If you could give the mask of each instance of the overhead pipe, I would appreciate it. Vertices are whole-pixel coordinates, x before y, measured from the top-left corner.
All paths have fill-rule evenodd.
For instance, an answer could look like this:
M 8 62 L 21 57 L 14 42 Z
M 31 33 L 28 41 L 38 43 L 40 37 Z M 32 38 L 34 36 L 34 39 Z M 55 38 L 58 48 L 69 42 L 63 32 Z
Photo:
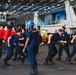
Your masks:
M 24 0 L 22 0 L 19 4 L 14 6 L 12 9 L 13 10 L 22 4 Z
M 5 0 L 3 0 L 0 6 L 1 7 L 4 1 Z
M 52 7 L 51 9 L 45 10 L 44 11 L 40 11 L 40 13 L 43 13 L 43 12 L 48 12 L 48 11 L 53 12 L 56 11 L 57 9 L 58 11 L 62 9 L 64 9 L 64 6 L 61 6 L 61 7 L 57 7 L 53 9 Z M 58 10 L 58 9 L 60 9 Z
M 14 0 L 7 6 L 6 7 L 7 10 L 12 4 L 15 0 Z

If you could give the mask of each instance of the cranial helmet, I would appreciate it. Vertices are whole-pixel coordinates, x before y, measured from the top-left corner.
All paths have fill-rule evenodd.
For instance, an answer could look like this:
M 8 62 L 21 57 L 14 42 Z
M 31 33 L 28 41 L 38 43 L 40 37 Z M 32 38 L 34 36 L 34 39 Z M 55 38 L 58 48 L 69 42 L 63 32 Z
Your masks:
M 27 23 L 28 26 L 34 26 L 34 22 L 31 20 L 30 19 Z

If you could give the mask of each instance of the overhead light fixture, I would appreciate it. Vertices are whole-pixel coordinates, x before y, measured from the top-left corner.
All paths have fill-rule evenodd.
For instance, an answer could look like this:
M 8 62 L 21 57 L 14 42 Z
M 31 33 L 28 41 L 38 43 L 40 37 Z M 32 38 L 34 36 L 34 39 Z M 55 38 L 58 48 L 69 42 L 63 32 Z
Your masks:
M 50 7 L 47 8 L 50 9 Z
M 34 5 L 33 3 L 32 6 Z
M 52 6 L 53 9 L 55 6 Z
M 11 2 L 11 0 L 8 0 L 8 2 Z
M 60 4 L 57 4 L 57 6 L 60 6 Z
M 43 9 L 46 10 L 48 9 Z
M 26 10 L 24 7 L 23 10 Z
M 50 13 L 50 11 L 47 12 Z
M 16 10 L 13 11 L 16 12 Z
M 5 4 L 8 5 L 8 3 Z

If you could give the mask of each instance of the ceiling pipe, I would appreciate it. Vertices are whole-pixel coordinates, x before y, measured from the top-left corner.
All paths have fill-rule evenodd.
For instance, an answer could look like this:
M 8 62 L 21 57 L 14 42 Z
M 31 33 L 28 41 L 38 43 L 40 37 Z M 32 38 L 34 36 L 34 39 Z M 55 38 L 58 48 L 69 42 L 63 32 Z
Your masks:
M 14 6 L 12 9 L 13 10 L 22 4 L 24 0 L 22 0 L 19 4 Z
M 1 4 L 0 3 L 0 8 L 4 2 L 4 0 L 3 0 Z
M 7 6 L 6 7 L 7 10 L 12 4 L 15 0 L 14 0 Z

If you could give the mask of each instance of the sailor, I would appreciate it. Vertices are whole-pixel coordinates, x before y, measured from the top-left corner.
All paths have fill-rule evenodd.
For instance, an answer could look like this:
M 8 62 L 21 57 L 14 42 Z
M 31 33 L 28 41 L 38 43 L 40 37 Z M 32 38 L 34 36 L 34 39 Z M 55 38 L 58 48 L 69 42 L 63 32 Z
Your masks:
M 28 29 L 29 29 L 26 36 L 26 41 L 23 51 L 24 53 L 26 48 L 28 49 L 28 58 L 31 68 L 32 71 L 31 71 L 30 75 L 37 75 L 38 72 L 37 67 L 36 55 L 38 51 L 37 52 L 38 48 L 39 42 L 38 38 L 39 40 L 38 35 L 39 37 L 38 31 L 34 28 L 34 24 L 32 20 L 29 20 L 27 24 L 28 25 Z
M 55 63 L 52 61 L 55 56 L 57 53 L 57 49 L 55 45 L 58 41 L 60 38 L 59 34 L 57 33 L 58 34 L 54 33 L 52 35 L 51 33 L 48 37 L 48 55 L 47 56 L 44 64 L 46 65 L 50 64 L 51 65 Z
M 17 43 L 17 39 L 19 35 L 20 37 L 21 33 L 21 29 L 18 29 L 17 32 L 18 33 L 11 36 L 9 36 L 6 42 L 6 48 L 7 46 L 6 52 L 6 56 L 4 60 L 4 65 L 10 66 L 10 64 L 8 64 L 8 62 L 11 58 L 13 55 L 14 48 Z
M 69 33 L 65 32 L 65 27 L 62 27 L 62 29 L 59 29 L 60 39 L 60 43 L 62 44 L 59 45 L 58 56 L 57 60 L 61 61 L 61 58 L 63 49 L 64 49 L 67 55 L 67 59 L 66 60 L 68 59 L 70 54 L 68 44 L 68 34 Z

